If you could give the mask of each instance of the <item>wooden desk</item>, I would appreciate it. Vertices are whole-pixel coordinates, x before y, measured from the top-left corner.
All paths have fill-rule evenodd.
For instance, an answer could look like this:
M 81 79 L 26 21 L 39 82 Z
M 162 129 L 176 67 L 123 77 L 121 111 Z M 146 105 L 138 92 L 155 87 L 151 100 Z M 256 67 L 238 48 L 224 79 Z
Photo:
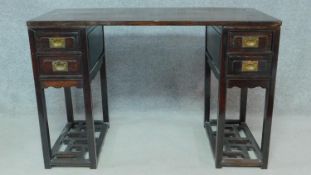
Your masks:
M 228 8 L 112 8 L 108 9 L 69 9 L 55 10 L 27 22 L 30 42 L 34 77 L 45 167 L 49 168 L 53 166 L 87 166 L 93 168 L 97 168 L 97 160 L 109 123 L 105 61 L 104 26 L 121 25 L 159 26 L 163 25 L 186 26 L 202 26 L 206 28 L 205 101 L 205 112 L 204 123 L 215 157 L 216 167 L 229 166 L 251 166 L 267 168 L 275 86 L 281 21 L 254 9 Z M 44 91 L 48 87 L 64 88 L 68 122 L 62 134 L 51 149 Z M 247 94 L 247 88 L 253 88 L 258 86 L 266 89 L 263 130 L 260 148 L 245 123 L 246 114 Z M 103 120 L 94 122 L 92 112 L 91 81 L 99 71 L 101 78 L 103 109 Z M 240 114 L 240 120 L 225 120 L 227 88 L 241 87 Z M 83 88 L 86 120 L 82 121 L 74 121 L 70 87 Z M 217 120 L 210 120 L 210 79 L 212 71 L 219 81 L 219 88 L 218 101 L 219 107 Z

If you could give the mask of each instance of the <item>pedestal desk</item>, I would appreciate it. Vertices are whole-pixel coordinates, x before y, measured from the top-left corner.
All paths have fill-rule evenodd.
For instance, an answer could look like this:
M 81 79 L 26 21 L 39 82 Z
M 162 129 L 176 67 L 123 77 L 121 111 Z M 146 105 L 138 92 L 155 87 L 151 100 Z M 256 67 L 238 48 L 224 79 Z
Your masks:
M 104 30 L 105 26 L 200 26 L 205 27 L 205 103 L 204 126 L 207 132 L 215 159 L 216 168 L 227 166 L 249 166 L 267 168 L 275 86 L 281 21 L 254 9 L 236 8 L 108 8 L 106 9 L 65 9 L 55 10 L 27 22 L 30 43 L 39 119 L 45 168 L 50 168 L 54 166 L 84 166 L 92 168 L 96 168 L 101 147 L 106 133 L 109 127 L 109 120 L 105 60 L 105 37 Z M 51 148 L 44 90 L 49 87 L 64 88 L 65 101 L 67 112 L 67 125 L 53 146 Z M 246 116 L 247 96 L 248 89 L 260 86 L 266 90 L 262 138 L 261 147 L 257 144 L 245 121 Z M 235 86 L 241 88 L 240 111 L 240 120 L 225 120 L 227 89 Z M 92 80 L 98 72 L 100 72 L 103 114 L 103 121 L 94 121 L 92 112 L 91 85 Z M 85 112 L 85 120 L 79 121 L 74 119 L 71 96 L 71 87 L 83 88 Z M 217 120 L 210 120 L 211 71 L 219 81 L 218 101 L 218 113 Z

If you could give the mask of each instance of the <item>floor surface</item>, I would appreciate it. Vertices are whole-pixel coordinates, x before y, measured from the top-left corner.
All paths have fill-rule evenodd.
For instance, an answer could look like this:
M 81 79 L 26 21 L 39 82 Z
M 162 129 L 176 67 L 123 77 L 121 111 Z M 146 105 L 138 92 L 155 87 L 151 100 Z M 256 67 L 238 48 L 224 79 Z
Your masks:
M 311 143 L 309 135 L 311 132 L 309 125 L 311 119 L 307 117 L 299 116 L 299 120 L 293 120 L 298 116 L 274 116 L 272 131 L 270 158 L 269 169 L 265 170 L 258 168 L 229 168 L 215 169 L 213 156 L 210 147 L 209 142 L 202 123 L 203 115 L 203 110 L 196 105 L 186 104 L 180 105 L 172 104 L 173 107 L 151 109 L 138 107 L 126 110 L 119 110 L 112 108 L 110 112 L 111 126 L 105 140 L 99 160 L 98 169 L 94 170 L 87 168 L 54 168 L 47 170 L 43 168 L 43 162 L 37 116 L 28 116 L 30 120 L 25 120 L 14 119 L 7 117 L 2 118 L 0 137 L 2 141 L 0 145 L 0 164 L 1 174 L 5 175 L 32 174 L 78 175 L 93 174 L 116 175 L 195 175 L 223 175 L 227 174 L 252 175 L 276 175 L 280 174 L 285 175 L 292 175 L 299 172 L 299 175 L 304 175 L 309 174 L 311 158 L 311 149 L 308 148 Z M 262 118 L 255 115 L 250 115 L 247 120 L 256 139 L 260 139 Z M 57 117 L 50 115 L 50 124 L 52 141 L 56 138 L 63 126 Z M 94 115 L 100 116 L 99 112 Z M 27 117 L 23 115 L 23 119 Z

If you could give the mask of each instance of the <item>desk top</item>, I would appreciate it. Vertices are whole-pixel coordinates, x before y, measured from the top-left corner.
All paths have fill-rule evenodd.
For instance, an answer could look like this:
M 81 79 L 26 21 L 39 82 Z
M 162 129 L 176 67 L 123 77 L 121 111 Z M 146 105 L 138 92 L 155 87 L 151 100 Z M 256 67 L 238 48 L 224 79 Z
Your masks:
M 76 9 L 58 9 L 42 15 L 27 22 L 28 27 L 34 28 L 39 27 L 82 27 L 100 25 L 148 25 L 152 26 L 161 25 L 180 25 L 184 26 L 203 25 L 235 26 L 240 25 L 253 25 L 276 26 L 281 25 L 281 21 L 273 17 L 263 13 L 255 9 L 245 8 L 203 8 L 198 8 L 110 8 Z

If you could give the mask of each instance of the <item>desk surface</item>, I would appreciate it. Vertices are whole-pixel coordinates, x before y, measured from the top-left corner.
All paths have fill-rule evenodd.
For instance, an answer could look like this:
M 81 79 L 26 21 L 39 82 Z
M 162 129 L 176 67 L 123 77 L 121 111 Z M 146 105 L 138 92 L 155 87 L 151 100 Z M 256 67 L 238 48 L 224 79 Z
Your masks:
M 100 25 L 182 25 L 186 26 L 197 25 L 214 25 L 225 26 L 248 25 L 254 25 L 277 26 L 281 25 L 281 21 L 273 17 L 263 13 L 255 9 L 245 8 L 101 8 L 103 9 L 96 8 L 91 9 L 58 9 L 42 15 L 27 22 L 28 27 L 80 27 Z

